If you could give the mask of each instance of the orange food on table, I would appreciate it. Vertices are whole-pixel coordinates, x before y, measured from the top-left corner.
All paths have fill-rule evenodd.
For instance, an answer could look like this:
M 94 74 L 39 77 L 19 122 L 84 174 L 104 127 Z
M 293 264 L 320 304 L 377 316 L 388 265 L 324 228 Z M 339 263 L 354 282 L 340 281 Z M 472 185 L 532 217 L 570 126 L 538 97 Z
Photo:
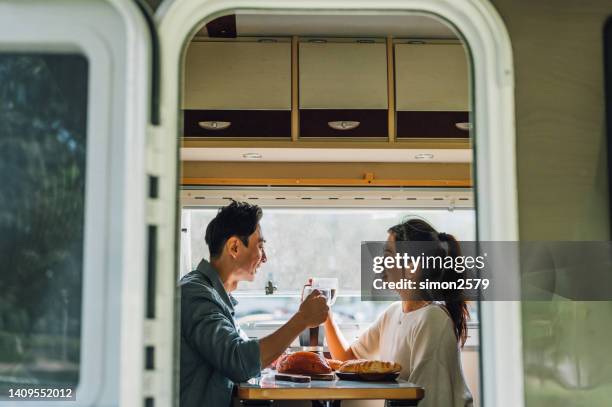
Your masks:
M 316 353 L 304 351 L 300 351 L 294 353 L 288 354 L 281 358 L 277 363 L 277 371 L 280 373 L 286 373 L 307 375 L 326 374 L 331 373 L 332 369 L 323 357 Z

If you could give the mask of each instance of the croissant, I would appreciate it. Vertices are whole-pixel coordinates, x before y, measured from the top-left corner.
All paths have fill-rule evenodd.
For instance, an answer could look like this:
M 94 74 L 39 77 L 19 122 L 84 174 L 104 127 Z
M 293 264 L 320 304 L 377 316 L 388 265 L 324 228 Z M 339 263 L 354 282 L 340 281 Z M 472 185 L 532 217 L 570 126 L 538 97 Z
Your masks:
M 277 371 L 280 373 L 287 373 L 307 375 L 324 374 L 332 373 L 332 369 L 324 358 L 318 354 L 312 352 L 302 351 L 288 354 L 280 359 L 277 364 Z
M 400 372 L 402 367 L 400 364 L 393 362 L 374 360 L 356 359 L 358 360 L 350 360 L 343 363 L 338 370 L 338 372 L 345 373 L 355 373 L 368 374 L 372 373 L 383 374 Z

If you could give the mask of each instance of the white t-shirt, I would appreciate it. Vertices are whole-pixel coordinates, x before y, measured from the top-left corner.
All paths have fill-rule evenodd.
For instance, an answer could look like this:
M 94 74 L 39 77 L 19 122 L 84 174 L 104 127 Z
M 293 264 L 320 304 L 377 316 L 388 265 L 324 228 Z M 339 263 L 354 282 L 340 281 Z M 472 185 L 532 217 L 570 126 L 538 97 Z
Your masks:
M 459 345 L 455 335 L 451 318 L 441 304 L 433 303 L 408 313 L 402 312 L 402 302 L 396 302 L 389 306 L 379 317 L 350 347 L 357 358 L 378 359 L 396 362 L 402 365 L 400 378 L 419 385 L 425 389 L 425 398 L 419 403 L 419 407 L 464 407 L 473 405 L 472 396 L 465 382 L 462 370 Z

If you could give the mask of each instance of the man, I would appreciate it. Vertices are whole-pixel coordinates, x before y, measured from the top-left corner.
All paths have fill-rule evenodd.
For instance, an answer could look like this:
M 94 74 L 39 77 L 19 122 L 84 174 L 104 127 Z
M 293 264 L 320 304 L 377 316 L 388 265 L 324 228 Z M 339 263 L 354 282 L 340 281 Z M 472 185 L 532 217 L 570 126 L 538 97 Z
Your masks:
M 237 302 L 230 293 L 235 290 L 240 281 L 253 281 L 258 268 L 266 259 L 264 240 L 259 222 L 263 211 L 255 205 L 233 201 L 227 206 L 220 209 L 217 215 L 207 226 L 205 237 L 210 253 L 210 262 L 203 259 L 196 269 L 184 276 L 180 281 L 181 293 L 181 341 L 180 394 L 181 407 L 230 406 L 234 383 L 245 381 L 258 375 L 262 368 L 274 361 L 304 329 L 317 326 L 325 321 L 329 311 L 325 297 L 316 291 L 303 301 L 298 311 L 286 324 L 270 335 L 260 339 L 249 339 L 234 320 L 234 308 Z

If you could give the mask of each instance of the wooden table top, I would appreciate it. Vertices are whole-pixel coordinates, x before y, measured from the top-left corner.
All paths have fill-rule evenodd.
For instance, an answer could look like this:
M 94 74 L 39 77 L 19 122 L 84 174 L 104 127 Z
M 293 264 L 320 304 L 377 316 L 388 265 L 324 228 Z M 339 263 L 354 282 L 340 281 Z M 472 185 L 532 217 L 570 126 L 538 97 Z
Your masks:
M 274 377 L 275 371 L 264 371 L 261 377 L 252 379 L 238 385 L 237 394 L 238 398 L 246 400 L 339 400 L 360 399 L 365 400 L 382 399 L 405 400 L 421 400 L 424 396 L 424 388 L 400 379 L 392 382 L 374 382 L 341 380 L 337 379 L 333 381 L 322 381 L 314 380 L 309 383 L 298 383 L 286 381 L 277 381 Z

